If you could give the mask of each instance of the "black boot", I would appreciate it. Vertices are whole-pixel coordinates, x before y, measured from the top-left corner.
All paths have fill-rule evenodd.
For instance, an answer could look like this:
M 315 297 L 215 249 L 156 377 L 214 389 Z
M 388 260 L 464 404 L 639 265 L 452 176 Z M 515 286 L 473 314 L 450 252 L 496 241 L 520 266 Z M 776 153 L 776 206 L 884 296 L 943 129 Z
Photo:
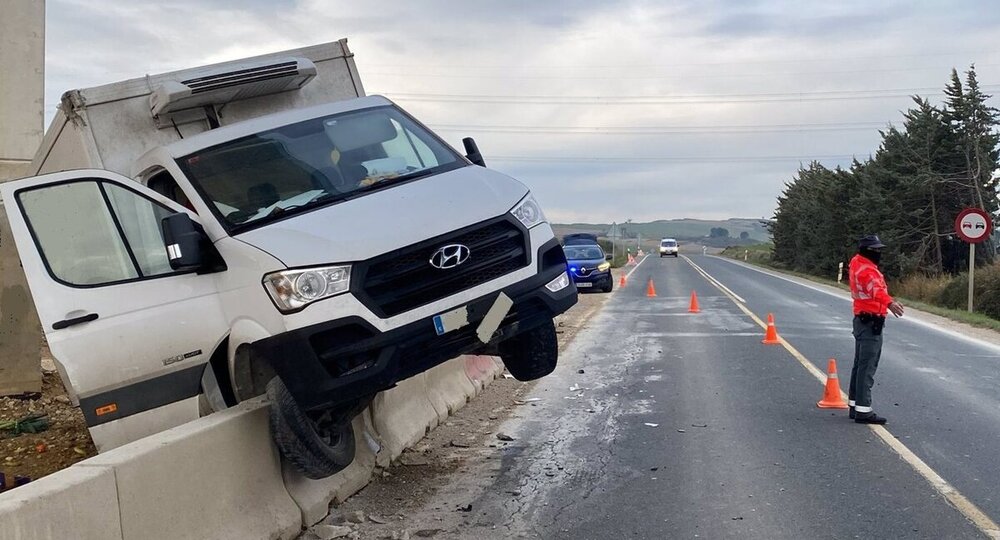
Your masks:
M 856 414 L 855 407 L 853 406 L 849 406 L 849 417 L 850 419 L 854 419 L 856 418 Z
M 880 424 L 878 425 L 886 424 L 887 419 L 879 416 L 873 412 L 869 412 L 865 413 L 855 413 L 855 417 L 854 421 L 857 423 L 866 424 Z

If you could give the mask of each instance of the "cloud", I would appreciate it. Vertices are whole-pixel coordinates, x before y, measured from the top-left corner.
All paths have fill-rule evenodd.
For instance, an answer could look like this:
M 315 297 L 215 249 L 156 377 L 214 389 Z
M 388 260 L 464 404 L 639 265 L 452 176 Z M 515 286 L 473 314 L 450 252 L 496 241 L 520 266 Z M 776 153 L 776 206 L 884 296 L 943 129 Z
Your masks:
M 537 194 L 551 219 L 562 221 L 648 220 L 687 217 L 770 216 L 780 193 L 801 162 L 820 155 L 828 166 L 849 164 L 851 155 L 866 156 L 878 147 L 878 129 L 891 122 L 899 123 L 915 89 L 941 89 L 952 66 L 963 68 L 974 61 L 987 91 L 1000 90 L 1000 54 L 994 46 L 1000 15 L 970 4 L 912 4 L 899 1 L 818 3 L 724 0 L 663 2 L 571 0 L 491 2 L 401 1 L 334 3 L 323 0 L 245 1 L 49 0 L 47 100 L 49 116 L 63 90 L 349 37 L 366 90 L 390 96 L 460 149 L 463 135 L 475 136 L 489 164 L 526 182 Z M 505 102 L 455 101 L 455 96 L 501 96 Z M 626 96 L 651 96 L 653 103 L 624 103 Z M 575 95 L 581 103 L 564 103 Z

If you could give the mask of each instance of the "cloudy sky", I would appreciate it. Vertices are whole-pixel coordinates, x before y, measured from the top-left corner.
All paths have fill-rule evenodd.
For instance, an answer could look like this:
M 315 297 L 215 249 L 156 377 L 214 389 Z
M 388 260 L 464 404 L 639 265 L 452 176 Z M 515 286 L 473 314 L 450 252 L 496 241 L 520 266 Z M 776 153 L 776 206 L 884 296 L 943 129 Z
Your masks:
M 374 0 L 355 2 L 308 0 L 48 0 L 47 9 L 46 117 L 50 119 L 62 91 L 196 65 L 348 38 L 367 92 L 392 98 L 460 149 L 462 136 L 474 136 L 490 166 L 519 178 L 534 190 L 553 222 L 771 216 L 776 198 L 801 163 L 816 159 L 831 167 L 868 156 L 878 145 L 880 127 L 898 123 L 914 92 L 937 100 L 953 66 L 963 70 L 974 62 L 985 91 L 1000 95 L 1000 13 L 991 2 L 872 1 L 802 2 L 720 0 L 641 1 L 547 0 L 466 1 Z

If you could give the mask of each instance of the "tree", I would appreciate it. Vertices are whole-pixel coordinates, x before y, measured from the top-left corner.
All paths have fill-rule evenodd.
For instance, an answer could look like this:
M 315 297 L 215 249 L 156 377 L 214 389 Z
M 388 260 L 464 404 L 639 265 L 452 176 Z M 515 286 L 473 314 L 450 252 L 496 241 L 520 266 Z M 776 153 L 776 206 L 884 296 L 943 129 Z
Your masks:
M 919 96 L 913 96 L 913 106 L 905 113 L 902 127 L 889 126 L 880 133 L 883 139 L 874 154 L 865 160 L 855 160 L 849 169 L 828 169 L 816 161 L 800 168 L 779 197 L 774 219 L 768 226 L 774 241 L 774 262 L 806 272 L 830 273 L 855 250 L 858 237 L 877 232 L 888 245 L 883 254 L 883 269 L 887 274 L 900 276 L 915 272 L 931 273 L 954 272 L 968 263 L 951 234 L 955 217 L 965 206 L 978 206 L 996 215 L 1000 210 L 997 181 L 993 174 L 999 168 L 1000 112 L 986 103 L 987 97 L 979 88 L 973 67 L 968 70 L 964 83 L 953 69 L 944 105 L 938 108 Z M 992 259 L 997 248 L 989 244 L 984 251 L 983 260 Z
M 710 238 L 729 238 L 729 232 L 727 229 L 720 227 L 714 227 L 710 229 Z
M 740 233 L 740 239 L 745 241 L 750 239 L 750 235 L 749 232 L 745 231 L 744 231 Z

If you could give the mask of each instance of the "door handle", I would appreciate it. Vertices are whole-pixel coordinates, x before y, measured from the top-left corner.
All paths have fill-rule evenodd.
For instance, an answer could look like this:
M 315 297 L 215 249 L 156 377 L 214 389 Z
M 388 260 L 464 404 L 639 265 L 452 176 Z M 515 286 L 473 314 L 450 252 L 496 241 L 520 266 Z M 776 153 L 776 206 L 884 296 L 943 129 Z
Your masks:
M 66 319 L 56 322 L 52 325 L 54 330 L 60 330 L 75 325 L 90 322 L 98 319 L 99 317 L 97 313 L 90 313 L 82 316 Z

